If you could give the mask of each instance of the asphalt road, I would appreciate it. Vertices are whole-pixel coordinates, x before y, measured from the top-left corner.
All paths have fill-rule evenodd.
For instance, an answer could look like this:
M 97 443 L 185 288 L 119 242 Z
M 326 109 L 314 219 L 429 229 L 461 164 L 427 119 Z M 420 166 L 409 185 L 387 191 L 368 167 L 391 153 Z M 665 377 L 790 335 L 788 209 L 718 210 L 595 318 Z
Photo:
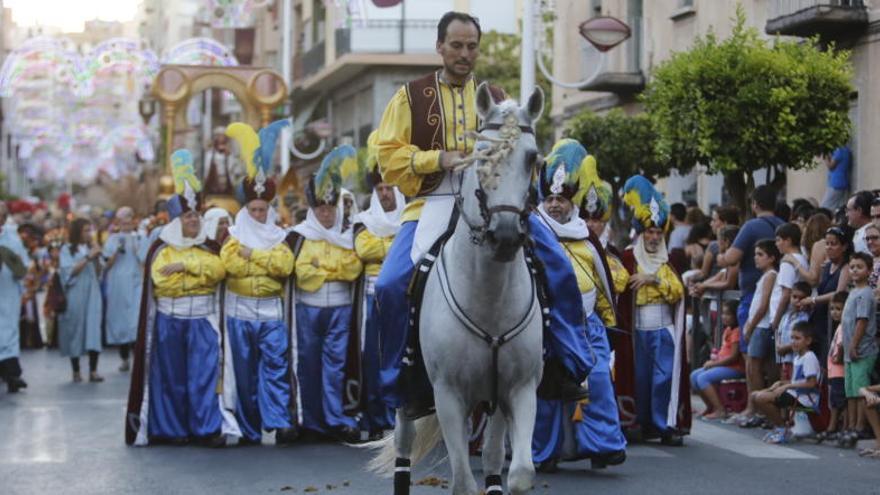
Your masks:
M 329 443 L 303 443 L 288 447 L 275 447 L 268 436 L 261 447 L 231 447 L 215 450 L 193 447 L 163 447 L 129 448 L 123 442 L 123 415 L 129 375 L 116 371 L 119 361 L 114 350 L 104 352 L 99 368 L 107 380 L 102 384 L 71 383 L 69 362 L 54 351 L 25 351 L 21 360 L 30 388 L 14 396 L 0 386 L 0 494 L 104 494 L 155 493 L 164 495 L 202 493 L 219 494 L 294 493 L 391 494 L 391 482 L 364 471 L 368 452 Z M 777 446 L 764 445 L 759 439 L 764 432 L 698 422 L 683 448 L 669 448 L 653 444 L 630 445 L 628 462 L 621 466 L 601 471 L 590 471 L 586 462 L 563 464 L 559 474 L 537 476 L 534 494 L 632 493 L 653 495 L 690 493 L 731 494 L 791 493 L 795 494 L 880 493 L 880 461 L 859 458 L 854 451 L 806 443 Z M 443 463 L 415 469 L 414 481 L 435 476 L 445 480 L 449 471 Z M 439 487 L 416 486 L 413 495 L 447 493 Z M 474 458 L 473 467 L 479 471 L 479 460 Z

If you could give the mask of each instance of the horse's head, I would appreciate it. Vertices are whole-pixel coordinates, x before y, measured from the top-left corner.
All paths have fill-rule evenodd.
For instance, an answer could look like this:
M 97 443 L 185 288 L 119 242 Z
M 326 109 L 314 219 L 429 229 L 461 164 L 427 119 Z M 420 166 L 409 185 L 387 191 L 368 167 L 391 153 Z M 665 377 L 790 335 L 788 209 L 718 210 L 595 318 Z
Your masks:
M 519 106 L 514 100 L 507 100 L 497 104 L 493 101 L 487 83 L 482 83 L 477 90 L 477 110 L 482 120 L 482 127 L 473 158 L 473 168 L 466 173 L 462 190 L 464 216 L 472 230 L 480 230 L 493 252 L 494 259 L 498 261 L 511 261 L 524 242 L 528 233 L 529 195 L 534 168 L 540 163 L 533 127 L 543 110 L 544 95 L 540 88 L 536 88 L 525 106 Z M 476 218 L 482 221 L 482 228 L 477 225 Z

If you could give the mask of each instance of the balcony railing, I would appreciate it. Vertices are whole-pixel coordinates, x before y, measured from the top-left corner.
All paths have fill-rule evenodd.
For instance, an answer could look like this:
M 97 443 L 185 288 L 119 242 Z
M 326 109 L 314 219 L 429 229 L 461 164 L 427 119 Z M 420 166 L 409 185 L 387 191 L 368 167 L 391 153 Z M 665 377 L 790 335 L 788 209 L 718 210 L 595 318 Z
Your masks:
M 301 72 L 297 76 L 298 79 L 305 78 L 319 71 L 325 64 L 325 42 L 320 42 L 315 45 L 309 50 L 302 54 L 301 63 Z
M 337 29 L 335 34 L 336 38 L 336 57 L 349 53 L 433 53 L 435 48 L 436 28 L 437 20 L 370 20 L 360 24 L 356 24 L 350 27 Z
M 868 25 L 868 14 L 863 0 L 771 0 L 768 4 L 768 20 L 764 30 L 769 34 L 776 34 L 806 37 L 818 35 L 824 38 L 836 38 L 849 33 L 858 32 Z
M 642 20 L 639 16 L 626 20 L 632 31 L 631 37 L 623 43 L 607 53 L 604 70 L 589 84 L 581 89 L 587 91 L 600 91 L 628 95 L 642 91 L 645 86 L 646 80 L 641 67 L 642 55 Z M 584 40 L 583 43 L 583 78 L 595 73 L 595 64 L 600 62 L 598 52 Z

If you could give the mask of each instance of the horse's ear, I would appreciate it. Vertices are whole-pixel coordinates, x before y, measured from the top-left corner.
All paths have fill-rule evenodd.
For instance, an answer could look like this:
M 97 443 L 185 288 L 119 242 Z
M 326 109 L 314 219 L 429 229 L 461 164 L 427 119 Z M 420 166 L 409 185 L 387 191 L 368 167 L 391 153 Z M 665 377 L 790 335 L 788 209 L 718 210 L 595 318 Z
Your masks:
M 526 111 L 531 122 L 535 122 L 542 115 L 544 104 L 544 93 L 540 86 L 536 86 L 529 98 L 526 105 Z
M 494 104 L 490 90 L 487 82 L 482 82 L 477 89 L 476 100 L 476 107 L 479 115 L 483 120 L 487 117 Z

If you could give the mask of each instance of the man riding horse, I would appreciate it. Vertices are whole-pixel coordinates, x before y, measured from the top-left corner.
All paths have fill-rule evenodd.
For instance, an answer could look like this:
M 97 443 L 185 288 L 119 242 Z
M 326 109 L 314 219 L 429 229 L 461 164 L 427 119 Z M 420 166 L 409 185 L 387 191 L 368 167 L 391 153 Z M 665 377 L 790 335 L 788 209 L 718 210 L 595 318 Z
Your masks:
M 476 144 L 472 132 L 478 129 L 476 105 L 477 84 L 472 73 L 479 54 L 481 32 L 478 20 L 464 13 L 448 12 L 439 22 L 436 49 L 443 59 L 444 68 L 406 84 L 394 95 L 383 115 L 376 142 L 380 170 L 384 181 L 398 187 L 402 193 L 412 198 L 402 216 L 402 226 L 394 240 L 376 283 L 381 331 L 381 380 L 382 395 L 390 407 L 403 408 L 404 417 L 415 418 L 430 413 L 433 408 L 433 397 L 423 371 L 417 366 L 410 366 L 419 348 L 408 339 L 411 311 L 408 291 L 415 266 L 447 230 L 455 224 L 452 171 Z M 581 386 L 592 366 L 582 335 L 585 330 L 585 317 L 574 273 L 556 238 L 532 216 L 529 221 L 531 243 L 536 257 L 543 263 L 549 302 L 549 325 L 544 345 L 548 349 L 540 395 L 553 399 L 580 400 L 588 397 L 588 391 Z M 491 88 L 492 97 L 498 102 L 504 98 L 503 90 Z M 399 380 L 404 369 L 407 377 L 405 388 Z

